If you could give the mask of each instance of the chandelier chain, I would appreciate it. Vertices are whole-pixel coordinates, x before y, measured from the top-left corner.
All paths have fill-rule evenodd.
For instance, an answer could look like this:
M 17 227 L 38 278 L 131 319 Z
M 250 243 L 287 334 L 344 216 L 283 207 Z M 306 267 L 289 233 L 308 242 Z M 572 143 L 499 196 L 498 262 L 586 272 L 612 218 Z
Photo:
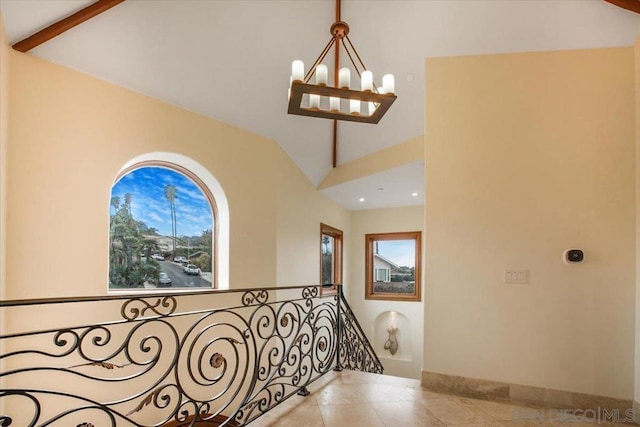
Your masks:
M 332 38 L 327 44 L 321 53 L 310 68 L 305 77 L 304 80 L 305 83 L 308 83 L 310 79 L 315 72 L 317 65 L 319 65 L 333 46 L 335 42 L 335 38 Z
M 367 68 L 363 62 L 356 49 L 352 43 L 347 34 L 345 37 L 347 40 L 350 46 L 355 54 L 363 69 L 363 70 L 367 70 Z
M 358 53 L 357 50 L 347 35 L 345 37 L 354 53 L 361 65 L 363 71 L 368 70 Z M 345 43 L 343 43 L 345 51 L 346 51 L 359 77 L 361 77 L 361 74 L 350 53 Z M 372 83 L 374 91 L 378 92 L 378 86 L 373 81 Z M 375 103 L 376 107 L 380 103 Z

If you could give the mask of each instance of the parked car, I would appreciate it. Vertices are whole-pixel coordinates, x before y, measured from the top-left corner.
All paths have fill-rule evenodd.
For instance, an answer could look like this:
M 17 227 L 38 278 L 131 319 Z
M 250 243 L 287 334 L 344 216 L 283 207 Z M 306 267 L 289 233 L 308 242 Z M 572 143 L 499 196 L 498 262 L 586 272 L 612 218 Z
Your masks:
M 174 257 L 174 262 L 181 263 L 188 263 L 188 259 L 186 257 L 180 256 L 176 256 L 178 257 Z
M 162 255 L 158 254 L 153 254 L 151 257 L 152 259 L 157 260 L 164 260 L 164 257 Z
M 171 286 L 171 280 L 167 273 L 163 272 L 160 272 L 159 274 L 159 278 L 158 280 L 159 286 Z
M 183 272 L 189 275 L 200 275 L 200 269 L 196 266 L 192 264 L 188 264 L 183 268 Z

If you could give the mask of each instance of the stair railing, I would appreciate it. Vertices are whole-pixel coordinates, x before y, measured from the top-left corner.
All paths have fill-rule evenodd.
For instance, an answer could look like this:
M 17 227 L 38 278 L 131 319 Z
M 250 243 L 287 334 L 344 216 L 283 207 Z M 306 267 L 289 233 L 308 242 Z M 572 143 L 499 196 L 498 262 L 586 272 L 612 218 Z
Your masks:
M 354 370 L 382 374 L 384 369 L 371 344 L 344 296 L 342 285 L 337 285 L 337 316 L 339 320 L 338 335 L 337 339 L 340 344 L 336 356 L 336 366 L 335 370 L 339 371 L 343 369 Z
M 246 425 L 296 393 L 308 395 L 307 386 L 334 368 L 354 369 L 382 373 L 382 366 L 343 296 L 341 286 L 335 295 L 321 295 L 321 285 L 223 291 L 209 291 L 175 294 L 166 293 L 139 295 L 0 301 L 0 427 L 15 426 L 134 426 L 139 427 L 212 425 L 229 426 Z

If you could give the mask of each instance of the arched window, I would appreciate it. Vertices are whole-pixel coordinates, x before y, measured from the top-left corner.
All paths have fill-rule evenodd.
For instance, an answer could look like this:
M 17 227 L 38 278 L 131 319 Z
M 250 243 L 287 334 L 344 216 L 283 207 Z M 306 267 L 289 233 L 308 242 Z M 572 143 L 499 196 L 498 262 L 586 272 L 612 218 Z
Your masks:
M 221 249 L 228 253 L 228 209 L 225 196 L 216 180 L 207 171 L 205 178 L 193 172 L 193 165 L 206 170 L 192 160 L 170 153 L 156 153 L 156 158 L 152 160 L 138 158 L 124 167 L 118 175 L 111 189 L 109 212 L 109 290 L 148 290 L 155 291 L 160 289 L 183 290 L 200 290 L 216 288 L 228 288 L 228 256 L 220 256 Z M 219 198 L 223 198 L 223 216 L 219 212 Z M 219 194 L 215 198 L 210 183 Z M 191 167 L 184 167 L 185 163 L 191 163 Z

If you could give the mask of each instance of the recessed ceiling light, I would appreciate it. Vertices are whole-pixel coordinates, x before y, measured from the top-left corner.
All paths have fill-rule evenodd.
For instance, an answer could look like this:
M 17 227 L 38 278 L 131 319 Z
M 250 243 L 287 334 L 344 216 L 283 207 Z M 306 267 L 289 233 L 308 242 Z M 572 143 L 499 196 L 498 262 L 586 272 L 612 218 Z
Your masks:
M 360 202 L 364 202 L 365 200 L 365 198 L 362 198 L 362 197 L 357 200 Z
M 418 193 L 417 192 L 413 192 L 411 195 L 414 197 L 417 197 L 418 195 Z

